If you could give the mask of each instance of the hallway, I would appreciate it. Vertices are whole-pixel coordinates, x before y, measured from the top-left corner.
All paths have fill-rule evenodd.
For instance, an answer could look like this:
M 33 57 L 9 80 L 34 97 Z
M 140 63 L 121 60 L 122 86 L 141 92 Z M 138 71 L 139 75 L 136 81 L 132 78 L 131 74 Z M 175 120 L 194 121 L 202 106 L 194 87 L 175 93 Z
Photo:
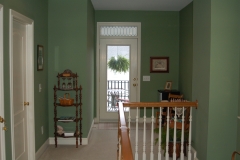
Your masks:
M 93 128 L 92 129 L 90 140 L 88 145 L 83 145 L 78 147 L 80 148 L 75 148 L 75 145 L 59 145 L 58 148 L 55 148 L 55 145 L 50 145 L 48 148 L 39 159 L 40 160 L 112 160 L 116 159 L 117 155 L 117 124 L 111 125 L 101 125 L 95 124 Z

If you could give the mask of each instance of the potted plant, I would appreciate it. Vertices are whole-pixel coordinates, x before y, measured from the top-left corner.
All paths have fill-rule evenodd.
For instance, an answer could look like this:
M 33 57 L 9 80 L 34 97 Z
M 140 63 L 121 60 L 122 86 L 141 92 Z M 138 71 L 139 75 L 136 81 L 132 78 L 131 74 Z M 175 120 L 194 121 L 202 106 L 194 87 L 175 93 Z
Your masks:
M 167 133 L 167 129 L 166 127 L 162 127 L 161 132 L 161 146 L 164 151 L 164 155 L 165 155 L 166 149 L 166 141 Z M 171 153 L 173 150 L 173 144 L 172 146 L 174 139 L 174 128 L 169 128 L 169 153 L 171 157 L 172 153 Z M 176 144 L 180 145 L 181 143 L 182 130 L 176 129 Z M 184 130 L 184 142 L 188 141 L 188 137 L 189 133 L 187 129 L 185 132 Z M 155 133 L 159 134 L 159 128 L 155 128 L 154 131 Z M 159 139 L 157 137 L 155 140 L 155 144 L 157 144 Z M 176 153 L 179 155 L 180 155 L 180 153 Z
M 117 72 L 122 72 L 126 73 L 128 71 L 129 67 L 129 60 L 123 56 L 119 55 L 118 54 L 117 58 L 113 57 L 112 56 L 108 62 L 108 66 L 112 71 Z

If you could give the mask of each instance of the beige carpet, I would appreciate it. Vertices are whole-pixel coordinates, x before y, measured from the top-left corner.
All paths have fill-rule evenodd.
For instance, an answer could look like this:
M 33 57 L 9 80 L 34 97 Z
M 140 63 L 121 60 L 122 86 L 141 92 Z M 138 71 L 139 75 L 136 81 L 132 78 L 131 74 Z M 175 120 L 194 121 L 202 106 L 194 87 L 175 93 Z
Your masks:
M 79 146 L 79 148 L 75 148 L 75 145 L 59 145 L 56 149 L 54 145 L 50 145 L 40 158 L 39 160 L 116 160 L 117 154 L 117 130 L 109 129 L 104 129 L 106 130 L 94 128 L 93 127 L 91 137 L 88 145 Z
M 58 148 L 55 148 L 55 145 L 50 145 L 40 158 L 39 160 L 117 160 L 117 131 L 118 123 L 102 123 L 93 125 L 91 136 L 88 145 L 79 146 L 79 148 L 75 148 L 75 145 L 59 145 Z M 136 134 L 135 125 L 131 124 L 131 131 L 130 129 L 131 136 L 130 136 L 132 144 L 133 155 L 135 155 L 136 148 L 137 146 L 139 160 L 143 159 L 142 158 L 143 148 L 143 134 L 142 130 L 143 126 L 140 122 L 139 126 L 138 145 L 135 145 Z M 151 144 L 150 140 L 151 134 L 151 129 L 150 131 L 151 125 L 149 124 L 145 127 L 147 128 L 146 133 L 147 140 L 146 141 L 146 159 L 149 160 L 150 158 L 150 154 Z M 154 144 L 153 148 L 154 152 L 154 160 L 157 160 L 158 150 L 158 146 Z M 166 159 L 162 155 L 162 160 Z M 157 135 L 155 134 L 154 140 Z M 187 157 L 184 158 L 187 159 Z

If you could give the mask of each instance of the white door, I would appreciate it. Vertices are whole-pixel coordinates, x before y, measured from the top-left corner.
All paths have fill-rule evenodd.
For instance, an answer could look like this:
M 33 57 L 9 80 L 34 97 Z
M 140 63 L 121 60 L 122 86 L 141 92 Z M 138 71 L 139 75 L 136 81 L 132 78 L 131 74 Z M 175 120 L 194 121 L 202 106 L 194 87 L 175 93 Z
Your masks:
M 1 118 L 4 118 L 4 97 L 3 80 L 3 7 L 0 3 L 0 114 Z M 2 123 L 0 123 L 0 160 L 5 160 L 5 134 L 3 128 L 4 127 L 5 127 L 3 120 L 4 119 L 0 119 L 2 120 Z
M 13 104 L 14 126 L 14 141 L 15 159 L 23 160 L 27 160 L 28 152 L 28 147 L 27 138 L 28 134 L 27 127 L 27 120 L 28 122 L 27 115 L 27 104 L 25 107 L 24 102 L 26 102 L 26 25 L 14 20 L 13 23 Z
M 140 86 L 138 84 L 138 52 L 137 39 L 100 39 L 100 63 L 99 61 L 100 69 L 100 85 L 99 89 L 100 99 L 100 116 L 99 114 L 100 121 L 118 121 L 118 110 L 115 102 L 115 98 L 127 99 L 132 102 L 136 102 Z M 123 53 L 122 56 L 129 60 L 130 65 L 129 68 L 129 72 L 126 74 L 117 75 L 117 73 L 110 73 L 107 64 L 112 57 L 118 58 L 121 49 Z M 136 116 L 136 109 L 131 109 L 130 113 L 132 118 Z M 128 80 L 118 80 L 124 77 L 128 77 Z M 109 77 L 113 79 L 109 80 Z M 114 52 L 114 48 L 116 48 L 115 50 Z

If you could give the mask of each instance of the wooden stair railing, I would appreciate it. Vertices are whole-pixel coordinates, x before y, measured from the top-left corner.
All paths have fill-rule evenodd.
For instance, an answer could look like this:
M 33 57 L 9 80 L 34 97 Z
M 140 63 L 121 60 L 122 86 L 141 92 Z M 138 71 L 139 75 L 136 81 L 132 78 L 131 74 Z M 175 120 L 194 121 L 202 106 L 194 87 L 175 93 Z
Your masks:
M 132 147 L 131 149 L 131 144 L 129 136 L 129 130 L 126 123 L 124 112 L 123 104 L 120 101 L 119 106 L 119 114 L 118 131 L 118 140 L 119 140 L 117 156 L 118 160 L 134 160 L 133 156 Z
M 235 156 L 236 154 L 240 155 L 240 152 L 234 151 L 232 154 L 232 159 L 230 160 L 235 160 Z
M 137 108 L 143 107 L 146 108 L 152 108 L 152 109 L 161 107 L 165 107 L 167 106 L 168 108 L 173 107 L 184 107 L 186 108 L 193 107 L 197 108 L 198 106 L 198 101 L 194 102 L 190 102 L 186 101 L 184 102 L 131 102 L 125 103 L 119 102 L 119 107 L 118 112 L 119 110 L 118 133 L 118 150 L 117 154 L 118 160 L 134 160 L 133 153 L 131 145 L 131 143 L 129 135 L 129 130 L 127 125 L 125 116 L 124 111 L 124 107 Z M 189 135 L 190 142 L 191 142 L 191 135 Z M 152 121 L 152 128 L 153 126 L 153 119 Z M 191 131 L 191 124 L 190 126 L 190 133 Z M 153 110 L 152 112 L 152 117 L 153 115 Z M 189 145 L 190 147 L 191 143 L 189 143 Z M 129 122 L 127 123 L 130 123 L 130 119 Z M 187 153 L 190 154 L 191 156 L 191 153 Z

